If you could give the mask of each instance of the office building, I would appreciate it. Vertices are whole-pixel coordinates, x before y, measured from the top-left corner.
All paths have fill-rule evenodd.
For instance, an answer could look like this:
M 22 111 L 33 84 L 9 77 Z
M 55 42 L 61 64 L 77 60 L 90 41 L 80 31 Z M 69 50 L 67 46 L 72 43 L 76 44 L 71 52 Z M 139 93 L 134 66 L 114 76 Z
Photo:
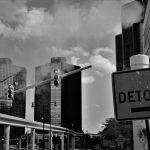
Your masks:
M 26 69 L 23 67 L 21 67 L 14 65 L 13 64 L 11 60 L 12 59 L 6 58 L 0 58 L 0 81 L 4 81 L 0 83 L 0 99 L 7 99 L 7 87 L 10 83 L 12 86 L 15 82 L 17 84 L 14 87 L 15 90 L 19 89 L 26 86 Z M 9 108 L 5 107 L 1 107 L 0 112 L 1 113 L 2 113 L 18 117 L 25 118 L 25 107 L 26 99 L 25 92 L 21 92 L 21 93 L 14 94 L 14 98 L 13 102 L 12 107 Z M 5 79 L 7 80 L 4 80 Z
M 81 72 L 80 72 L 73 75 L 71 75 L 62 79 L 59 79 L 59 84 L 55 86 L 53 81 L 51 82 L 35 88 L 35 110 L 34 117 L 35 121 L 38 121 L 46 123 L 52 123 L 50 124 L 68 128 L 78 132 L 81 132 L 82 128 L 82 115 L 81 110 L 82 112 L 81 97 Z M 76 69 L 78 69 L 81 67 L 68 64 L 66 63 L 66 59 L 62 57 L 53 57 L 55 58 L 51 58 L 51 62 L 47 64 L 41 66 L 37 66 L 35 70 L 35 79 L 36 83 L 43 81 L 50 78 L 53 79 L 57 70 L 58 74 L 63 74 Z
M 150 1 L 148 1 L 146 11 L 145 12 L 144 25 L 143 24 L 144 28 L 143 26 L 144 32 L 143 30 L 144 34 L 144 53 L 150 56 L 150 12 L 149 14 L 150 8 Z
M 13 64 L 11 60 L 12 59 L 6 58 L 0 58 L 0 82 L 1 80 L 0 87 L 0 102 L 7 99 L 7 88 L 6 88 L 9 84 L 13 85 L 12 84 L 16 83 L 15 87 L 13 88 L 16 90 L 21 88 L 25 86 L 26 86 L 26 69 L 23 67 L 21 67 L 14 65 Z M 25 118 L 25 113 L 26 97 L 25 92 L 20 92 L 22 93 L 18 93 L 14 94 L 14 98 L 13 100 L 12 107 L 6 107 L 5 105 L 1 105 L 1 102 L 0 105 L 0 113 L 5 114 L 22 118 Z M 11 137 L 16 137 L 22 133 L 22 134 L 24 133 L 24 129 L 23 128 L 11 127 Z M 3 135 L 3 133 L 1 133 L 3 128 L 3 125 L 0 125 L 0 135 Z
M 117 34 L 115 38 L 116 52 L 116 65 L 117 71 L 119 71 L 123 70 L 124 61 L 123 60 L 123 49 L 122 45 L 123 47 L 122 42 L 122 34 L 118 34 L 118 36 Z
M 126 70 L 130 69 L 130 57 L 133 55 L 139 54 L 143 54 L 144 52 L 143 48 L 142 47 L 143 43 L 141 43 L 141 36 L 142 24 L 140 23 L 134 23 L 131 27 L 122 30 L 122 34 L 116 35 L 115 39 L 116 49 L 116 61 L 117 71 Z
M 131 7 L 135 5 L 136 1 L 133 1 L 133 2 L 126 4 L 122 6 L 122 33 L 116 36 L 115 41 L 116 39 L 116 61 L 117 71 L 126 70 L 130 69 L 130 57 L 133 55 L 139 54 L 143 54 L 144 52 L 143 47 L 142 49 L 143 44 L 143 40 L 144 40 L 142 36 L 143 30 L 143 19 L 145 15 L 145 11 L 144 10 L 138 15 L 142 15 L 139 18 L 141 19 L 136 21 L 139 21 L 132 24 L 127 23 L 126 19 L 128 19 L 126 14 L 128 10 L 128 7 Z M 143 8 L 146 8 L 147 2 L 145 1 L 139 0 L 139 1 L 143 6 Z M 124 14 L 125 12 L 125 16 Z

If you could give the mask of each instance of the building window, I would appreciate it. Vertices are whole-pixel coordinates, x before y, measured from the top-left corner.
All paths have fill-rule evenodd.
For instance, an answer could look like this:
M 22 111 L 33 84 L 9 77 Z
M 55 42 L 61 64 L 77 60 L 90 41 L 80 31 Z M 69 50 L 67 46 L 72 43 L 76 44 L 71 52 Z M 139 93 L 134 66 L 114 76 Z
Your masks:
M 56 100 L 54 103 L 54 106 L 56 106 Z

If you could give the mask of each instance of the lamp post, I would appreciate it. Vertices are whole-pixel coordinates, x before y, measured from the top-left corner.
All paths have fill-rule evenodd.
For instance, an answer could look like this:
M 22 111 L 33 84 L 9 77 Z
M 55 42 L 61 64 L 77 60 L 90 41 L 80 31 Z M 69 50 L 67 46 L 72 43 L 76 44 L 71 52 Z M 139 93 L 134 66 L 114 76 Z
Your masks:
M 45 146 L 44 139 L 44 117 L 42 115 L 41 119 L 43 123 L 43 134 L 42 145 L 42 149 L 44 150 Z
M 49 150 L 51 150 L 51 143 L 52 145 L 51 136 L 52 136 L 51 133 L 51 98 L 50 101 L 50 125 L 49 138 Z

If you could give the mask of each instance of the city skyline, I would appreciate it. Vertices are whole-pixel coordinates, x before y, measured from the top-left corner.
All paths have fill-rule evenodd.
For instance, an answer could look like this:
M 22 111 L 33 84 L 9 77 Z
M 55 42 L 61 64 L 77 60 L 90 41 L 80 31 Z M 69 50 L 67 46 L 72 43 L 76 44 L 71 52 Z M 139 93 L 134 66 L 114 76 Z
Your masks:
M 101 128 L 102 124 L 106 118 L 114 117 L 112 92 L 111 85 L 111 74 L 115 69 L 115 35 L 121 33 L 121 6 L 130 0 L 116 0 L 108 1 L 110 0 L 103 1 L 99 0 L 87 1 L 61 0 L 63 1 L 56 0 L 29 0 L 31 1 L 23 0 L 17 0 L 13 1 L 7 0 L 2 0 L 0 3 L 0 32 L 1 36 L 0 41 L 0 57 L 7 57 L 11 58 L 15 65 L 26 67 L 28 70 L 28 84 L 34 83 L 34 67 L 44 64 L 49 63 L 51 57 L 64 56 L 67 58 L 67 62 L 74 65 L 78 65 L 82 67 L 91 64 L 93 68 L 82 72 L 82 94 L 83 126 L 83 130 L 92 133 L 97 133 Z M 32 97 L 29 90 L 26 94 Z M 27 106 L 31 107 L 31 102 L 29 102 Z M 142 8 L 138 4 L 136 8 Z M 32 109 L 28 116 L 32 113 Z

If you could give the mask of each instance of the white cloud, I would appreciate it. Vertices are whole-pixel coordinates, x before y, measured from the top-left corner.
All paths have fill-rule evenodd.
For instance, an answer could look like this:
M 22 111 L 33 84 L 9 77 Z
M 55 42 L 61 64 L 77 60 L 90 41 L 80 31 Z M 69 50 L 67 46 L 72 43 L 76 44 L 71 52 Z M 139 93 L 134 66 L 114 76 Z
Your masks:
M 68 39 L 71 37 L 78 37 L 82 38 L 95 37 L 99 38 L 105 35 L 111 31 L 113 31 L 113 29 L 116 25 L 116 19 L 118 23 L 119 19 L 118 15 L 119 13 L 117 8 L 121 6 L 115 0 L 109 1 L 104 1 L 102 4 L 101 2 L 87 9 L 83 9 L 79 7 L 75 7 L 72 5 L 59 5 L 54 15 L 50 14 L 50 12 L 43 9 L 37 8 L 28 9 L 26 5 L 24 0 L 21 2 L 18 0 L 13 3 L 8 0 L 2 0 L 0 4 L 4 4 L 0 8 L 3 7 L 5 8 L 5 12 L 2 8 L 4 15 L 0 15 L 4 21 L 15 21 L 19 23 L 19 24 L 15 26 L 15 29 L 11 28 L 11 26 L 7 26 L 3 23 L 7 32 L 3 31 L 2 34 L 7 37 L 12 36 L 23 39 L 29 38 L 31 36 L 39 37 L 42 36 L 47 36 L 53 41 L 58 42 L 61 40 Z M 107 11 L 109 7 L 109 12 Z
M 45 11 L 45 9 L 41 8 L 32 8 L 29 11 L 25 5 L 20 8 L 19 7 L 19 11 L 14 9 L 12 10 L 12 14 L 14 15 L 13 19 L 10 21 L 16 21 L 15 16 L 16 18 L 16 14 L 21 20 L 21 22 L 17 19 L 18 24 L 16 24 L 15 28 L 12 28 L 11 25 L 5 25 L 7 24 L 0 22 L 6 27 L 2 29 L 7 30 L 0 33 L 7 37 L 16 37 L 22 39 L 30 38 L 31 36 L 40 37 L 45 36 L 49 38 L 52 41 L 58 42 L 64 38 L 66 39 L 69 36 L 78 30 L 78 21 L 79 23 L 78 17 L 80 16 L 78 13 L 79 10 L 72 7 L 71 6 L 67 8 L 65 7 L 61 7 L 59 8 L 54 16 L 51 15 L 49 11 Z M 10 5 L 11 9 L 14 5 L 15 4 L 8 2 L 10 3 L 6 3 L 6 6 Z M 7 14 L 4 18 L 0 17 L 6 21 L 7 21 L 9 17 Z M 75 18 L 77 18 L 77 22 L 76 20 Z M 4 14 L 6 14 L 5 11 Z
M 118 10 L 119 5 L 116 1 L 112 0 L 110 1 L 103 1 L 103 3 L 98 3 L 97 6 L 93 7 L 89 10 L 89 13 L 83 16 L 82 20 L 81 33 L 86 36 L 92 36 L 101 37 L 113 31 L 114 26 L 115 28 L 116 21 L 117 23 L 120 19 L 119 13 Z M 109 8 L 109 12 L 108 10 Z M 117 15 L 117 19 L 116 17 Z
M 112 49 L 108 48 L 98 48 L 93 51 L 93 55 L 89 53 L 88 54 L 88 59 L 87 57 L 88 61 L 85 63 L 79 63 L 79 60 L 83 60 L 80 58 L 82 58 L 80 54 L 80 56 L 76 57 L 76 55 L 75 55 L 72 57 L 71 58 L 71 63 L 75 65 L 80 65 L 78 66 L 84 67 L 90 65 L 92 65 L 93 70 L 94 68 L 95 73 L 99 75 L 100 77 L 104 77 L 111 74 L 113 72 L 114 72 L 116 67 L 115 66 L 112 62 L 112 61 L 114 57 L 114 51 L 113 53 Z M 84 71 L 83 73 L 83 79 L 84 77 L 83 82 L 85 82 L 86 83 L 89 79 L 89 83 L 90 81 L 91 83 L 95 80 L 93 76 L 88 76 Z M 71 51 L 73 52 L 72 54 L 76 54 L 74 52 L 76 51 Z M 82 49 L 83 53 L 85 50 Z M 85 55 L 82 55 L 83 56 L 85 57 Z
M 90 55 L 90 53 L 84 50 L 80 47 L 74 47 L 71 49 L 72 53 L 84 56 L 85 57 L 89 57 Z
M 55 56 L 64 57 L 71 57 L 71 60 L 70 60 L 72 64 L 77 65 L 84 66 L 87 64 L 83 65 L 85 64 L 78 64 L 77 61 L 80 60 L 81 57 L 89 57 L 90 55 L 90 53 L 86 51 L 79 47 L 73 47 L 69 50 L 64 50 L 66 49 L 55 47 L 57 46 L 54 46 L 46 48 L 46 53 L 51 55 L 51 57 L 57 57 Z
M 127 3 L 129 3 L 135 0 L 121 0 L 123 5 Z
M 94 82 L 95 80 L 95 78 L 93 76 L 89 75 L 85 72 L 82 72 L 82 83 L 85 84 L 89 84 Z M 83 67 L 90 65 L 90 63 L 86 62 L 88 63 L 82 63 L 84 64 L 78 63 L 78 60 L 80 60 L 80 58 L 74 57 L 75 56 L 71 57 L 71 62 L 74 66 L 75 65 Z
M 105 125 L 102 123 L 97 123 L 97 128 L 98 126 L 100 132 L 101 131 L 105 128 Z
M 65 50 L 61 48 L 58 48 L 54 46 L 48 48 L 46 48 L 46 52 L 48 56 L 49 55 L 52 57 L 66 57 L 72 54 L 72 52 L 68 50 Z
M 94 82 L 95 80 L 93 76 L 83 76 L 82 79 L 82 83 L 85 84 L 89 84 Z
M 22 22 L 22 19 L 26 16 L 24 16 L 26 9 L 26 8 L 25 4 L 26 0 L 17 0 L 13 1 L 9 0 L 0 0 L 0 19 L 2 19 L 2 20 L 10 22 L 10 21 L 21 22 Z
M 119 34 L 121 34 L 122 30 L 122 28 L 121 24 L 117 24 L 114 28 L 113 31 L 116 35 Z
M 99 108 L 100 108 L 100 105 L 98 104 L 93 104 L 94 107 Z
M 17 47 L 16 45 L 14 50 L 17 54 L 22 55 L 23 53 L 21 50 L 18 46 Z
M 43 10 L 45 9 L 32 9 L 32 10 L 24 12 L 25 16 L 23 20 L 25 20 L 20 24 L 16 25 L 16 27 L 12 29 L 10 25 L 7 25 L 2 22 L 0 22 L 1 24 L 1 28 L 0 26 L 1 31 L 0 33 L 4 35 L 2 36 L 9 37 L 14 37 L 22 39 L 25 39 L 32 36 L 39 37 L 41 37 L 47 35 L 48 37 L 49 33 L 48 31 L 52 28 L 49 26 L 51 26 L 53 19 L 48 13 Z
M 91 57 L 90 60 L 92 67 L 98 72 L 99 72 L 105 76 L 106 75 L 108 75 L 115 71 L 115 65 L 109 60 L 105 58 L 100 55 L 95 55 Z
M 136 22 L 141 21 L 141 18 L 142 20 L 143 16 L 142 17 L 144 9 L 140 2 L 136 1 L 134 1 L 132 2 L 127 4 L 122 7 L 122 21 L 123 27 L 127 28 L 128 27 L 132 25 L 132 24 Z
M 114 53 L 112 49 L 108 48 L 96 48 L 93 52 L 93 54 L 98 55 L 100 55 L 105 58 L 112 59 L 114 57 Z
M 80 60 L 80 58 L 74 57 L 75 56 L 71 57 L 71 64 L 76 65 L 78 65 L 78 60 Z

